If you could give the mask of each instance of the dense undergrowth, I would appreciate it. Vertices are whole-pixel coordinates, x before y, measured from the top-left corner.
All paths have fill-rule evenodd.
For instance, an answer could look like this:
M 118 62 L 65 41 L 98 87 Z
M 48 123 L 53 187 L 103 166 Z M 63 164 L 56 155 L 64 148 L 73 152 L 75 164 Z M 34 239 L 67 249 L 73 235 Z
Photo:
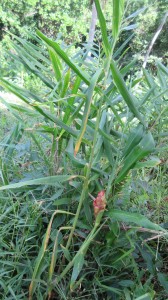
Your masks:
M 38 31 L 32 43 L 16 37 L 11 55 L 17 63 L 23 64 L 29 73 L 40 83 L 29 89 L 20 86 L 11 78 L 0 78 L 0 85 L 23 101 L 23 105 L 8 102 L 1 96 L 1 102 L 5 104 L 15 123 L 12 129 L 1 138 L 0 183 L 1 259 L 0 294 L 2 299 L 136 299 L 168 299 L 168 280 L 166 275 L 168 266 L 167 249 L 168 208 L 167 189 L 167 101 L 168 85 L 167 78 L 168 68 L 159 62 L 155 78 L 147 70 L 131 75 L 137 61 L 132 61 L 123 68 L 119 68 L 123 47 L 115 49 L 116 41 L 124 23 L 123 16 L 124 1 L 113 1 L 113 16 L 114 14 L 112 37 L 107 37 L 106 24 L 98 0 L 95 0 L 102 36 L 103 44 L 99 54 L 93 50 L 85 48 L 70 56 L 69 47 L 64 49 Z M 91 50 L 93 56 L 88 55 Z

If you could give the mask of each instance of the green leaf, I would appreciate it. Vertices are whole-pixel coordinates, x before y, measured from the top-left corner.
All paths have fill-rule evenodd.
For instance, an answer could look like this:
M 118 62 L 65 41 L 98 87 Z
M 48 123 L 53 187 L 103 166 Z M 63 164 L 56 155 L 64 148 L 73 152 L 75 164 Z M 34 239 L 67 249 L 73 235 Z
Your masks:
M 70 138 L 69 143 L 68 141 L 68 145 L 65 151 L 66 154 L 70 160 L 73 165 L 77 168 L 83 168 L 89 163 L 85 160 L 77 157 L 74 157 L 74 151 L 73 142 L 73 138 Z M 96 168 L 92 166 L 91 169 L 92 170 L 97 173 L 102 175 L 105 174 L 101 169 Z
M 100 75 L 101 71 L 101 69 L 99 69 L 94 75 L 91 81 L 88 89 L 86 95 L 86 99 L 84 111 L 83 116 L 82 123 L 79 135 L 76 142 L 74 153 L 75 157 L 78 152 L 86 129 L 88 119 L 90 111 L 91 104 L 94 90 L 95 87 L 98 79 Z
M 95 0 L 95 3 L 98 17 L 100 25 L 101 32 L 102 36 L 103 44 L 105 53 L 107 57 L 111 54 L 110 53 L 111 48 L 108 40 L 107 29 L 106 22 L 101 8 L 99 0 Z
M 104 290 L 108 292 L 116 294 L 120 296 L 121 296 L 121 290 L 117 289 L 118 288 L 113 287 L 110 285 L 111 286 L 103 284 L 99 281 L 98 280 L 96 277 L 96 282 L 98 286 L 100 286 Z
M 38 256 L 36 260 L 34 269 L 31 282 L 29 288 L 29 300 L 30 300 L 34 299 L 32 298 L 35 291 L 38 283 L 38 279 L 39 279 L 41 274 L 43 270 L 43 261 L 44 257 L 48 244 L 51 232 L 51 229 L 54 218 L 57 214 L 63 214 L 73 215 L 72 213 L 65 211 L 60 210 L 56 210 L 52 215 L 45 234 L 43 240 L 42 245 L 39 251 Z
M 22 64 L 30 71 L 41 79 L 49 88 L 53 89 L 54 87 L 53 82 L 50 80 L 45 76 L 44 76 L 42 72 L 43 70 L 48 71 L 43 65 L 39 63 L 37 59 L 35 59 L 28 53 L 21 48 L 21 50 L 19 50 L 19 47 L 15 45 L 13 47 L 16 51 L 18 55 L 14 55 L 12 52 L 10 55 L 16 61 L 17 61 Z M 37 66 L 39 67 L 40 64 L 40 69 L 35 66 L 39 65 Z
M 128 139 L 124 148 L 123 155 L 126 156 L 130 153 L 135 146 L 139 143 L 143 136 L 144 132 L 143 127 L 142 125 L 138 125 L 130 134 L 128 137 Z
M 50 60 L 43 55 L 43 51 L 40 44 L 40 46 L 36 46 L 38 45 L 42 42 L 41 41 L 36 35 L 31 35 L 29 31 L 29 35 L 31 36 L 32 40 L 35 40 L 37 42 L 36 45 L 21 38 L 16 35 L 15 35 L 10 32 L 10 35 L 16 40 L 26 49 L 29 54 L 30 52 L 32 56 L 39 59 L 49 65 L 50 65 Z M 14 45 L 13 41 L 12 43 L 12 47 Z
M 149 220 L 144 216 L 138 213 L 133 213 L 125 211 L 114 209 L 110 211 L 105 214 L 113 220 L 116 221 L 125 222 L 129 224 L 131 223 L 135 223 L 137 225 L 141 227 L 147 228 L 153 230 L 162 231 L 163 233 L 164 229 L 162 227 L 154 223 Z
M 130 254 L 136 249 L 134 247 L 128 250 L 129 251 L 124 251 L 123 249 L 123 253 L 125 254 L 123 254 L 113 262 L 113 266 L 114 265 L 120 261 L 124 261 L 124 258 L 128 256 L 130 257 Z
M 128 154 L 124 160 L 124 165 L 118 175 L 115 181 L 115 183 L 118 183 L 122 181 L 125 177 L 129 171 L 129 170 L 133 168 L 136 162 L 143 158 L 154 151 L 155 145 L 154 140 L 151 134 L 152 133 L 147 133 L 142 139 L 139 144 L 135 146 L 129 154 Z
M 150 300 L 154 299 L 154 293 L 152 292 L 150 293 L 146 293 L 143 295 L 135 299 L 136 300 Z
M 90 80 L 89 76 L 74 63 L 73 63 L 67 55 L 60 47 L 58 44 L 58 43 L 55 42 L 46 37 L 43 33 L 38 30 L 37 31 L 37 35 L 49 45 L 63 60 L 82 80 L 89 86 Z
M 35 179 L 34 180 L 24 181 L 16 183 L 3 186 L 0 187 L 0 190 L 3 190 L 14 189 L 30 185 L 55 185 L 57 183 L 61 183 L 67 181 L 69 181 L 77 177 L 81 178 L 85 178 L 83 176 L 77 175 L 59 175 L 55 176 L 52 176 Z
M 144 117 L 142 117 L 135 105 L 135 103 L 133 95 L 129 92 L 125 83 L 114 61 L 112 59 L 110 65 L 110 66 L 114 82 L 118 90 L 122 96 L 127 105 L 132 113 L 137 117 L 144 126 L 146 126 L 146 124 L 144 120 Z
M 160 159 L 156 157 L 153 157 L 149 160 L 144 161 L 146 162 L 139 162 L 135 164 L 134 169 L 147 168 L 152 168 L 158 166 L 161 162 L 161 160 Z
M 51 60 L 55 75 L 56 80 L 59 81 L 60 81 L 62 77 L 61 75 L 60 64 L 61 64 L 59 60 L 56 52 L 50 47 L 48 49 L 50 58 Z
M 52 216 L 50 221 L 43 239 L 42 245 L 39 251 L 38 257 L 37 257 L 34 270 L 33 273 L 31 282 L 29 288 L 29 300 L 33 299 L 32 298 L 38 283 L 38 280 L 43 270 L 42 265 L 42 264 L 46 249 L 47 249 L 48 243 L 50 236 L 52 223 L 55 215 L 55 212 Z
M 153 92 L 156 97 L 157 97 L 157 93 L 158 93 L 156 88 L 156 84 L 153 78 L 146 69 L 143 69 L 143 73 L 147 83 L 150 89 L 153 89 Z
M 113 0 L 113 22 L 112 26 L 113 32 L 113 36 L 114 40 L 116 40 L 119 34 L 120 27 L 123 13 L 124 9 L 124 0 Z
M 145 11 L 146 9 L 146 7 L 143 7 L 137 10 L 133 13 L 131 14 L 126 18 L 124 19 L 127 20 L 133 18 L 134 18 Z
M 12 93 L 18 97 L 23 101 L 32 107 L 36 110 L 43 116 L 49 120 L 53 121 L 55 123 L 67 132 L 72 135 L 76 137 L 78 136 L 78 135 L 77 131 L 74 130 L 65 124 L 60 119 L 56 117 L 52 114 L 45 110 L 35 103 L 34 103 L 28 98 L 23 95 L 24 90 L 13 84 L 1 78 L 0 81 L 0 85 L 7 89 Z
M 79 88 L 81 82 L 81 78 L 78 76 L 77 76 L 74 84 L 72 89 L 72 93 L 73 95 L 77 94 L 77 92 Z M 71 108 L 69 107 L 67 107 L 65 111 L 64 120 L 63 118 L 64 123 L 67 123 L 68 119 L 69 121 L 69 116 L 71 112 Z M 75 98 L 76 97 L 69 97 L 68 102 L 69 105 L 72 106 L 74 104 Z
M 158 67 L 167 77 L 168 73 L 168 68 L 162 64 L 162 63 L 158 61 L 157 64 Z
M 0 96 L 0 100 L 7 108 L 16 118 L 18 120 L 22 122 L 22 119 L 19 114 L 18 114 L 14 111 L 13 106 L 12 104 L 7 102 Z
M 61 199 L 57 199 L 57 200 L 53 202 L 53 205 L 57 206 L 64 205 L 69 205 L 71 201 L 71 198 L 59 198 Z
M 117 56 L 121 55 L 119 54 L 123 52 L 122 51 L 130 41 L 133 37 L 135 35 L 133 34 L 129 36 L 121 45 L 118 49 L 116 49 L 115 53 L 113 54 L 113 58 L 114 60 Z M 120 57 L 119 58 L 120 60 Z
M 71 278 L 70 287 L 72 291 L 73 285 L 74 285 L 77 278 L 83 267 L 84 261 L 84 253 L 79 252 L 79 253 L 75 258 L 74 263 L 73 270 Z
M 62 99 L 64 97 L 67 91 L 70 81 L 70 76 L 71 72 L 70 74 L 70 68 L 64 76 L 64 81 L 61 93 L 60 97 L 61 96 Z
M 165 289 L 166 293 L 168 293 L 168 275 L 163 273 L 157 273 L 157 276 L 160 283 L 163 288 Z

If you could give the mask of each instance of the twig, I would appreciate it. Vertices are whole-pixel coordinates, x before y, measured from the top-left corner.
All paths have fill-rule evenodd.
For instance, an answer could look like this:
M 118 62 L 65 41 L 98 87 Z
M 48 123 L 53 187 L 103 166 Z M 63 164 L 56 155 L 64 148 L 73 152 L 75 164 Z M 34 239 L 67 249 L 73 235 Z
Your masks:
M 122 225 L 120 228 L 124 230 L 136 229 L 138 231 L 143 232 L 147 232 L 155 234 L 165 234 L 164 230 L 163 232 L 161 231 L 154 230 L 146 228 L 140 227 L 127 226 L 123 224 Z
M 152 240 L 157 239 L 164 236 L 165 235 L 167 235 L 167 233 L 162 233 L 157 235 L 156 235 L 150 238 L 146 239 L 142 242 L 142 246 L 145 242 Z
M 145 68 L 147 63 L 148 58 L 155 42 L 161 32 L 162 29 L 165 23 L 168 16 L 168 11 L 167 11 L 163 18 L 163 19 L 161 23 L 157 29 L 149 45 L 149 47 L 146 53 L 143 65 L 143 68 Z

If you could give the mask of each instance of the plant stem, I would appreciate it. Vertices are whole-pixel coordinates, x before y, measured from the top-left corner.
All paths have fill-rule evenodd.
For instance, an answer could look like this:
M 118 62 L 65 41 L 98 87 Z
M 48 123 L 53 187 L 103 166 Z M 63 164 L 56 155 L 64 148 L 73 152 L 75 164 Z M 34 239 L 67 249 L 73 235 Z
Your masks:
M 100 224 L 104 211 L 101 211 L 96 218 L 94 226 L 92 230 L 84 242 L 82 246 L 81 246 L 79 250 L 74 257 L 69 263 L 60 275 L 60 276 L 53 281 L 53 284 L 57 283 L 58 284 L 61 280 L 67 273 L 72 267 L 74 264 L 75 260 L 80 253 L 81 255 L 81 252 L 84 256 L 90 244 L 97 234 L 101 229 L 106 221 L 101 225 L 99 229 L 97 229 Z
M 68 240 L 66 247 L 66 249 L 68 249 L 71 243 L 71 242 L 77 223 L 81 209 L 83 203 L 87 194 L 88 186 L 89 182 L 89 178 L 91 170 L 94 154 L 94 150 L 97 139 L 97 135 L 99 127 L 99 125 L 101 114 L 101 102 L 100 100 L 100 105 L 98 111 L 96 123 L 94 134 L 93 143 L 91 149 L 91 153 L 89 163 L 86 167 L 87 168 L 86 173 L 86 177 L 84 181 L 82 193 L 80 199 L 76 213 L 73 224 Z

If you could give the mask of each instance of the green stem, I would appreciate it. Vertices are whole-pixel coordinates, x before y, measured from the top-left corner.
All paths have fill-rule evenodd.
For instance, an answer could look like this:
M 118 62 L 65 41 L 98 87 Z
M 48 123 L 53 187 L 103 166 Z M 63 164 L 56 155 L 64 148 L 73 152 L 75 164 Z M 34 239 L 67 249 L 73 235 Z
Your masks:
M 71 242 L 73 235 L 74 232 L 76 227 L 79 216 L 83 202 L 85 198 L 88 187 L 88 182 L 90 171 L 88 166 L 86 176 L 84 183 L 82 192 L 78 206 L 74 220 L 72 228 L 70 233 L 69 236 L 66 247 L 66 249 L 68 249 L 71 243 Z
M 103 216 L 104 211 L 101 211 L 96 218 L 96 220 L 94 226 L 92 230 L 86 239 L 83 244 L 80 248 L 79 250 L 74 257 L 69 263 L 60 275 L 60 276 L 53 281 L 53 284 L 58 284 L 61 280 L 73 266 L 76 258 L 78 255 L 82 253 L 84 255 L 85 255 L 88 248 L 90 244 L 97 234 L 99 232 L 106 221 L 102 224 L 98 230 L 97 229 L 100 224 L 101 220 Z
M 58 144 L 57 133 L 56 128 L 55 130 L 52 137 L 51 155 L 50 156 L 50 176 L 55 175 L 56 171 L 58 168 Z
M 88 166 L 86 166 L 87 168 L 86 173 L 86 177 L 84 182 L 83 187 L 82 193 L 80 199 L 76 213 L 73 224 L 68 240 L 66 247 L 66 249 L 68 249 L 71 243 L 72 238 L 76 227 L 79 216 L 81 209 L 83 203 L 87 194 L 89 179 L 90 174 L 93 160 L 94 156 L 94 150 L 97 139 L 97 135 L 99 127 L 100 120 L 101 114 L 101 102 L 98 111 L 96 123 L 94 134 L 93 143 L 92 145 L 90 158 Z

